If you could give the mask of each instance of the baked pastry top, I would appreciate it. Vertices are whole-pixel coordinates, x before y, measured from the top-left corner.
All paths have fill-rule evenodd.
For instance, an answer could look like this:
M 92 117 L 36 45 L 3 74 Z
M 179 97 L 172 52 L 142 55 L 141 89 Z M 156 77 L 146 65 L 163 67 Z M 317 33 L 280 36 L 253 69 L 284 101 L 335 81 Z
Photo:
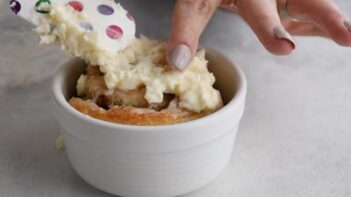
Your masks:
M 204 111 L 200 113 L 190 111 L 186 109 L 179 107 L 179 100 L 174 94 L 164 94 L 162 103 L 153 103 L 149 104 L 144 98 L 145 92 L 145 87 L 141 87 L 135 90 L 128 91 L 124 91 L 117 89 L 109 90 L 104 81 L 104 75 L 97 66 L 88 66 L 84 81 L 84 87 L 80 87 L 79 97 L 72 98 L 69 102 L 71 106 L 82 113 L 90 116 L 94 118 L 115 123 L 144 126 L 173 124 L 192 120 L 200 118 L 214 111 Z

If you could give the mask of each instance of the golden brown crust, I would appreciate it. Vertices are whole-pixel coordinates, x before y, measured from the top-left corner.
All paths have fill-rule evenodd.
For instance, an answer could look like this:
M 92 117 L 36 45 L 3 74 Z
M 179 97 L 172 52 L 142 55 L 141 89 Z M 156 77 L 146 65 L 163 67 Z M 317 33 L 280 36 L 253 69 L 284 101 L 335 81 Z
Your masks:
M 94 118 L 110 122 L 123 124 L 145 126 L 159 125 L 163 125 L 179 123 L 188 121 L 200 118 L 208 114 L 208 112 L 198 113 L 191 112 L 183 109 L 171 110 L 173 109 L 167 109 L 160 111 L 156 111 L 151 109 L 147 109 L 137 108 L 129 106 L 125 107 L 113 107 L 107 110 L 100 107 L 96 105 L 93 101 L 89 100 L 84 100 L 80 98 L 72 98 L 69 102 L 71 106 L 80 112 Z

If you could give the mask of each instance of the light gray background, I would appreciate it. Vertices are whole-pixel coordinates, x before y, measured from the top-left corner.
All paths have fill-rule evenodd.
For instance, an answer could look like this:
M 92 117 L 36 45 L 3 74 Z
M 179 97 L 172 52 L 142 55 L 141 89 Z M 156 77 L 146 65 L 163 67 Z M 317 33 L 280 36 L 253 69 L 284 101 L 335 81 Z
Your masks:
M 202 44 L 218 49 L 242 67 L 247 76 L 248 82 L 247 108 L 237 138 L 233 157 L 227 169 L 217 180 L 207 187 L 189 196 L 192 197 L 305 197 L 351 197 L 351 49 L 338 46 L 328 40 L 320 38 L 297 38 L 297 49 L 290 57 L 275 57 L 266 52 L 249 29 L 237 16 L 224 12 L 217 12 L 202 39 Z M 49 79 L 38 84 L 27 87 L 4 89 L 0 93 L 0 197 L 106 197 L 110 195 L 95 189 L 78 177 L 69 164 L 65 151 L 57 151 L 54 144 L 59 132 L 58 126 L 50 112 L 50 92 Z M 131 10 L 137 21 L 139 31 L 148 36 L 164 39 L 169 34 L 170 18 L 172 1 L 152 0 L 145 1 L 129 0 L 122 3 Z M 3 29 L 25 23 L 12 16 L 5 15 L 0 12 L 0 25 Z M 351 16 L 351 1 L 339 0 L 336 2 Z M 54 70 L 54 65 L 43 65 Z M 10 49 L 0 48 L 1 53 Z

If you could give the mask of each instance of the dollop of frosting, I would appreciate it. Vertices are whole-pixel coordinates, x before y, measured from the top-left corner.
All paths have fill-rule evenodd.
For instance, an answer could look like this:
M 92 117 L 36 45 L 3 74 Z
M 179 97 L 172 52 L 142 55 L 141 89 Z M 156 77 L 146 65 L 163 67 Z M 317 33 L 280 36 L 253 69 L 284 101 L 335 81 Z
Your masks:
M 214 88 L 215 78 L 213 74 L 209 72 L 207 66 L 208 62 L 205 58 L 205 50 L 198 51 L 187 69 L 181 71 L 174 69 L 166 63 L 166 44 L 143 37 L 132 40 L 125 49 L 118 52 L 106 51 L 99 41 L 97 33 L 93 31 L 88 31 L 78 27 L 81 22 L 90 22 L 82 15 L 77 13 L 65 6 L 53 6 L 48 16 L 47 23 L 37 28 L 38 33 L 42 34 L 42 43 L 60 42 L 64 47 L 72 56 L 81 58 L 91 65 L 98 65 L 100 69 L 104 74 L 105 83 L 109 89 L 132 90 L 145 86 L 146 91 L 145 98 L 148 103 L 161 103 L 165 93 L 177 95 L 179 102 L 179 106 L 193 112 L 199 112 L 218 109 L 222 104 L 222 100 L 219 91 Z M 84 84 L 84 78 L 81 79 L 78 85 Z M 49 28 L 53 25 L 56 28 Z

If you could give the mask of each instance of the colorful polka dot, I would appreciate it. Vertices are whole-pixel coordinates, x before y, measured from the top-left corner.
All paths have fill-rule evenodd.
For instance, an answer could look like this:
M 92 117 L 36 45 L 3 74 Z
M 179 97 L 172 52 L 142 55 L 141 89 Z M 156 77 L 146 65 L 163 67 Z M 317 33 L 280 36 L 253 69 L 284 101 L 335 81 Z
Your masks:
M 71 1 L 67 3 L 69 4 L 68 5 L 72 7 L 75 11 L 79 12 L 83 11 L 83 4 L 78 1 Z
M 93 26 L 89 23 L 83 22 L 78 25 L 85 30 L 92 31 L 93 30 Z
M 35 7 L 36 11 L 39 13 L 46 14 L 50 12 L 50 4 L 51 4 L 50 0 L 40 0 L 36 2 Z
M 123 35 L 123 31 L 120 27 L 115 25 L 113 25 L 109 26 L 106 30 L 106 33 L 109 38 L 114 39 L 118 39 L 122 37 Z
M 18 1 L 14 0 L 11 0 L 10 3 L 10 7 L 12 11 L 16 14 L 18 14 L 19 13 L 21 9 L 21 5 Z
M 104 15 L 110 15 L 114 13 L 114 9 L 110 6 L 103 4 L 104 5 L 99 5 L 97 9 L 98 9 L 99 13 L 103 14 Z
M 127 18 L 132 21 L 135 21 L 133 16 L 128 12 L 127 14 Z

